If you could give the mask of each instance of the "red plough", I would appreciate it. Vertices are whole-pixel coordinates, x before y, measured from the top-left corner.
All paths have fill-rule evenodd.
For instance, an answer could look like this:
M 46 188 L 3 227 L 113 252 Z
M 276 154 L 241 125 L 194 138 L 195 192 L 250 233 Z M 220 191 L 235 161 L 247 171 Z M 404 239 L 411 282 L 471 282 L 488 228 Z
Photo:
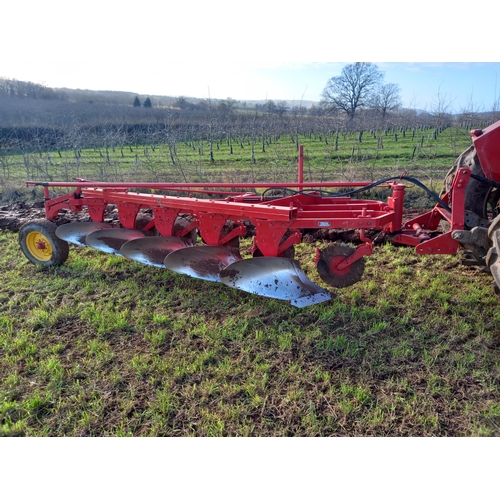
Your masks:
M 372 253 L 375 244 L 367 235 L 367 230 L 384 231 L 393 243 L 415 246 L 419 254 L 455 254 L 461 245 L 466 252 L 466 263 L 490 267 L 495 280 L 500 284 L 496 263 L 500 250 L 500 239 L 495 236 L 500 223 L 496 220 L 500 177 L 500 121 L 484 130 L 471 132 L 474 145 L 462 154 L 448 175 L 443 191 L 431 211 L 403 224 L 405 181 L 412 182 L 426 189 L 418 180 L 403 176 L 372 183 L 303 183 L 303 149 L 299 150 L 298 182 L 289 184 L 115 183 L 87 181 L 79 178 L 74 182 L 26 182 L 44 187 L 46 219 L 27 223 L 19 232 L 20 245 L 30 262 L 46 266 L 63 264 L 68 255 L 69 243 L 88 246 L 137 261 L 201 279 L 219 282 L 254 294 L 285 300 L 299 308 L 331 299 L 332 293 L 309 280 L 294 257 L 294 246 L 302 241 L 303 231 L 310 229 L 358 229 L 362 243 L 357 248 L 337 243 L 323 250 L 315 249 L 315 261 L 320 278 L 331 288 L 350 286 L 360 280 L 364 269 L 364 258 Z M 77 213 L 86 207 L 91 221 L 57 226 L 51 222 L 63 208 Z M 390 187 L 392 191 L 386 202 L 352 198 L 355 194 L 381 185 Z M 250 226 L 253 230 L 252 259 L 242 258 L 239 251 L 239 242 Z M 117 207 L 119 225 L 115 226 L 104 222 L 105 211 L 111 204 Z M 69 187 L 75 191 L 51 199 L 51 187 Z M 441 223 L 448 228 L 444 233 L 431 237 Z M 173 192 L 180 195 L 156 194 L 157 190 Z M 348 189 L 347 193 L 332 191 L 339 188 Z M 152 214 L 145 221 L 144 213 Z

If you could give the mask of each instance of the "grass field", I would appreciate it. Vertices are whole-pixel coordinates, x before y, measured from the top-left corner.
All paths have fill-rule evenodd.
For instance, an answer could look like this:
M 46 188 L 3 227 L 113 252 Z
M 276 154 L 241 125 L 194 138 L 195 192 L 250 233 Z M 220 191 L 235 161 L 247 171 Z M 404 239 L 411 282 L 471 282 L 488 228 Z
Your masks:
M 297 141 L 304 146 L 304 172 L 306 181 L 368 181 L 399 174 L 405 170 L 424 181 L 441 184 L 446 173 L 456 157 L 471 144 L 467 129 L 448 128 L 439 133 L 434 129 L 409 129 L 405 131 L 368 131 L 327 136 L 318 133 L 305 136 L 282 136 L 278 138 L 271 136 L 213 141 L 212 146 L 205 140 L 169 144 L 119 145 L 111 141 L 109 145 L 97 148 L 28 152 L 9 155 L 0 153 L 0 183 L 4 188 L 21 185 L 25 180 L 50 180 L 69 181 L 76 177 L 98 180 L 118 181 L 213 182 L 271 182 L 294 181 L 297 177 Z
M 0 434 L 4 436 L 494 436 L 500 434 L 499 329 L 500 308 L 491 292 L 491 276 L 474 269 L 459 266 L 457 256 L 417 256 L 413 249 L 379 246 L 368 260 L 364 280 L 349 288 L 340 290 L 334 301 L 300 309 L 269 299 L 143 265 L 88 248 L 74 247 L 64 267 L 38 268 L 24 260 L 14 233 L 4 232 L 0 234 L 2 280 L 0 286 Z M 312 267 L 311 247 L 301 243 L 297 254 L 310 278 L 320 283 Z
M 14 232 L 0 232 L 0 436 L 500 436 L 499 331 L 500 308 L 491 288 L 491 275 L 459 265 L 459 256 L 417 256 L 414 249 L 380 244 L 368 259 L 364 278 L 352 287 L 341 289 L 332 301 L 298 310 L 287 304 L 112 256 L 89 248 L 73 247 L 64 267 L 36 268 L 23 257 Z M 227 143 L 214 144 L 212 161 L 206 144 L 177 143 L 173 164 L 167 145 L 149 145 L 43 152 L 1 156 L 0 175 L 5 200 L 27 179 L 68 180 L 78 176 L 95 179 L 145 181 L 207 180 L 280 181 L 296 179 L 297 151 L 289 136 L 254 147 L 255 163 L 251 160 L 249 143 L 234 143 L 232 155 Z M 390 134 L 339 135 L 338 147 L 320 135 L 300 138 L 305 147 L 305 180 L 376 180 L 405 171 L 437 189 L 455 158 L 471 143 L 466 130 L 448 128 L 434 138 L 432 130 Z M 327 243 L 298 244 L 296 254 L 309 278 L 321 285 L 312 261 L 314 245 Z M 420 198 L 412 189 L 406 199 L 418 205 Z

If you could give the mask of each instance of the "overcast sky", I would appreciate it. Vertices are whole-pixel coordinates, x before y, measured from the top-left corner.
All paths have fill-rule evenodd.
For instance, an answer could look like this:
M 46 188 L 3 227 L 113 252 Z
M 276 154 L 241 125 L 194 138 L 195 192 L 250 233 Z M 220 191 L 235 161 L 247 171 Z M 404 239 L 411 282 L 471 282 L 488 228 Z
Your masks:
M 404 106 L 430 110 L 440 97 L 459 112 L 473 103 L 475 108 L 488 110 L 500 93 L 500 65 L 495 60 L 486 34 L 496 32 L 487 15 L 473 30 L 458 29 L 465 22 L 464 13 L 450 14 L 447 9 L 427 0 L 418 4 L 418 8 L 399 14 L 400 2 L 387 2 L 381 15 L 375 2 L 357 3 L 358 11 L 343 5 L 324 7 L 325 2 L 309 2 L 303 11 L 259 0 L 242 7 L 225 0 L 169 4 L 145 0 L 136 4 L 104 0 L 70 3 L 60 0 L 26 0 L 1 6 L 0 53 L 0 76 L 43 83 L 49 86 L 102 90 L 122 90 L 142 94 L 222 98 L 231 97 L 238 100 L 275 99 L 318 101 L 329 78 L 339 75 L 343 66 L 352 61 L 361 60 L 375 62 L 385 74 L 385 83 L 397 83 L 400 87 Z

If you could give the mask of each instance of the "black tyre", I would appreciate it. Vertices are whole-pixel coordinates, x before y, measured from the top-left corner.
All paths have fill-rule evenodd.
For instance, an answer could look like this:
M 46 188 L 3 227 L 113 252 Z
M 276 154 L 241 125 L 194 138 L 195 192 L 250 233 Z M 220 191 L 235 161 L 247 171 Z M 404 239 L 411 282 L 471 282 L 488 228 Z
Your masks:
M 500 193 L 497 189 L 475 179 L 471 178 L 468 183 L 465 194 L 465 210 L 473 212 L 483 219 L 491 219 L 495 217 L 499 214 L 498 204 Z M 470 169 L 472 174 L 480 176 L 485 176 L 481 166 L 474 146 L 472 145 L 460 155 L 455 165 L 451 168 L 446 177 L 441 195 L 449 192 L 458 167 L 466 167 Z M 449 198 L 448 203 L 452 202 Z
M 21 226 L 18 237 L 21 248 L 26 257 L 33 263 L 48 267 L 53 266 L 61 265 L 67 260 L 69 252 L 69 246 L 67 242 L 58 238 L 55 233 L 57 226 L 53 223 L 44 219 L 40 219 L 28 222 Z
M 363 275 L 365 266 L 364 258 L 359 259 L 344 269 L 338 269 L 337 266 L 348 257 L 354 253 L 356 249 L 350 246 L 343 244 L 334 244 L 321 251 L 320 255 L 320 259 L 317 264 L 317 271 L 323 281 L 329 285 L 338 288 L 348 287 L 359 281 Z

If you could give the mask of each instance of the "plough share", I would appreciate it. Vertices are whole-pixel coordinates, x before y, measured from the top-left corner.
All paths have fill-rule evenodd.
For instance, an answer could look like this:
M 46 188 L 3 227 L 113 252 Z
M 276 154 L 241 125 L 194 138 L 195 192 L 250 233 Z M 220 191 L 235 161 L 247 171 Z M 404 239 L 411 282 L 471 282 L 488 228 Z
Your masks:
M 69 244 L 85 245 L 143 263 L 268 297 L 289 301 L 293 306 L 302 307 L 330 300 L 335 295 L 329 289 L 350 286 L 361 279 L 364 269 L 364 258 L 373 252 L 374 242 L 367 234 L 368 230 L 384 231 L 392 243 L 414 246 L 418 254 L 455 254 L 461 247 L 465 253 L 464 263 L 490 268 L 498 290 L 500 286 L 500 218 L 497 213 L 500 190 L 500 121 L 482 130 L 471 130 L 473 144 L 459 158 L 448 174 L 441 194 L 437 196 L 417 180 L 404 176 L 374 182 L 340 183 L 309 183 L 303 181 L 303 147 L 298 148 L 298 182 L 285 185 L 274 183 L 232 184 L 216 183 L 125 183 L 97 182 L 77 179 L 73 182 L 26 182 L 44 188 L 46 218 L 26 223 L 19 231 L 20 246 L 29 261 L 43 266 L 60 265 L 68 258 Z M 322 288 L 309 279 L 294 256 L 294 246 L 302 241 L 304 230 L 321 229 L 358 229 L 361 244 L 356 247 L 343 244 L 334 244 L 322 250 L 316 247 L 314 260 L 320 277 L 329 288 Z M 437 201 L 433 209 L 403 224 L 405 181 L 411 182 L 427 190 Z M 53 221 L 63 209 L 80 213 L 86 207 L 90 221 L 56 225 Z M 386 202 L 353 198 L 357 194 L 377 186 L 389 186 L 391 193 Z M 254 232 L 250 258 L 242 258 L 238 244 L 250 229 Z M 111 206 L 117 206 L 118 222 L 112 224 L 104 221 L 106 210 Z M 51 198 L 50 190 L 57 187 L 72 188 L 70 193 Z M 440 225 L 446 230 L 435 235 Z M 157 190 L 174 194 L 159 194 Z

